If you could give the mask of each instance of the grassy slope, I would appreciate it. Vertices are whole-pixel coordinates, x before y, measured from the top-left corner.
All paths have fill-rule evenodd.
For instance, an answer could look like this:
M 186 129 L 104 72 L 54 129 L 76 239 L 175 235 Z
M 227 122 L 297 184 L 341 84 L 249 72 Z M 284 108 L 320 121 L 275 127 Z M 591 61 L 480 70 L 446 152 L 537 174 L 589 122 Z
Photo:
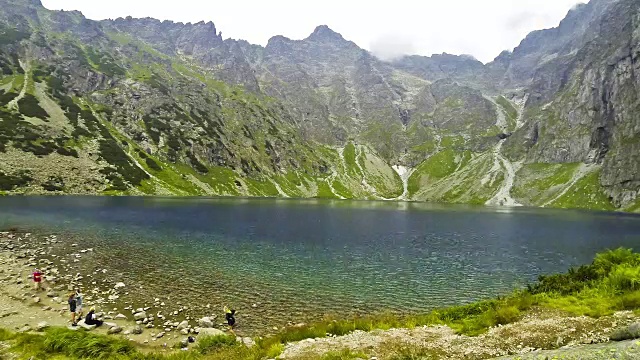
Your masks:
M 426 314 L 399 316 L 392 313 L 346 320 L 342 319 L 296 327 L 287 328 L 276 335 L 257 340 L 257 346 L 250 349 L 228 337 L 222 337 L 199 339 L 194 349 L 188 352 L 179 352 L 172 355 L 163 355 L 140 351 L 123 339 L 64 329 L 50 329 L 42 335 L 32 334 L 16 334 L 0 329 L 0 341 L 8 342 L 11 352 L 24 358 L 53 359 L 87 358 L 120 359 L 242 359 L 253 360 L 276 357 L 284 348 L 283 344 L 308 338 L 324 337 L 329 334 L 342 335 L 357 330 L 385 329 L 429 325 L 446 324 L 459 333 L 474 336 L 484 332 L 491 327 L 515 322 L 537 307 L 553 308 L 574 316 L 584 315 L 596 317 L 607 315 L 619 310 L 640 310 L 640 255 L 627 249 L 619 249 L 598 254 L 592 264 L 571 269 L 568 273 L 541 277 L 536 283 L 505 297 L 477 302 L 472 304 L 436 310 Z M 325 355 L 325 359 L 355 358 L 358 354 L 333 353 Z
M 580 164 L 556 164 L 535 163 L 524 165 L 517 174 L 516 181 L 512 190 L 512 194 L 521 204 L 538 206 L 542 205 L 556 196 L 569 184 L 575 172 L 578 168 Z
M 562 196 L 551 204 L 553 205 L 551 206 L 563 208 L 583 208 L 590 209 L 615 210 L 615 208 L 607 196 L 603 191 L 600 185 L 599 176 L 600 178 L 600 171 L 596 171 L 583 177 Z
M 459 151 L 448 149 L 440 152 L 422 163 L 410 177 L 408 186 L 411 199 L 420 200 L 459 203 L 482 204 L 492 197 L 501 184 L 504 176 L 501 170 L 493 174 L 489 172 L 495 164 L 491 154 L 487 153 L 479 154 L 474 154 L 469 151 Z

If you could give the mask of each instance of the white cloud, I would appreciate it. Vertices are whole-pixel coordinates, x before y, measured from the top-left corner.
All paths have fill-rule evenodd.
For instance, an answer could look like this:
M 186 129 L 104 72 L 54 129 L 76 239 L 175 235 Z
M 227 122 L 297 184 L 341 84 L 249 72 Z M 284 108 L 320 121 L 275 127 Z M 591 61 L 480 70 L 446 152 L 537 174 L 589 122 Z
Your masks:
M 371 41 L 369 49 L 374 55 L 383 60 L 391 61 L 401 57 L 404 55 L 415 54 L 417 49 L 407 36 L 389 34 L 385 34 Z
M 569 10 L 576 5 L 577 0 L 422 0 L 396 0 L 391 2 L 356 0 L 327 0 L 320 2 L 302 2 L 298 0 L 268 0 L 205 1 L 197 0 L 165 1 L 161 0 L 121 0 L 99 1 L 75 0 L 42 0 L 43 4 L 50 9 L 81 10 L 88 18 L 101 19 L 130 16 L 137 17 L 148 17 L 185 22 L 213 21 L 225 37 L 241 38 L 264 46 L 272 35 L 282 35 L 295 39 L 302 39 L 309 35 L 317 25 L 325 24 L 362 47 L 378 52 L 380 56 L 393 57 L 409 52 L 425 55 L 436 53 L 471 54 L 483 62 L 490 61 L 503 50 L 513 48 L 532 30 L 556 26 Z

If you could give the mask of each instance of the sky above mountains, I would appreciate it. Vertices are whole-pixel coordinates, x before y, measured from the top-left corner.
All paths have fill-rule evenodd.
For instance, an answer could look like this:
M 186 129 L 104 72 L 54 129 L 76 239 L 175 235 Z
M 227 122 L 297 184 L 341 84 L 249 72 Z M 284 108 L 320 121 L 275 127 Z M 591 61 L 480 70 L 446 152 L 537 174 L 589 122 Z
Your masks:
M 266 45 L 269 38 L 275 35 L 282 35 L 294 39 L 302 39 L 308 36 L 317 25 L 325 24 L 348 39 L 386 60 L 406 54 L 430 55 L 435 53 L 470 54 L 484 62 L 492 61 L 501 51 L 513 49 L 531 31 L 556 26 L 580 0 L 405 0 L 383 1 L 348 0 L 327 0 L 316 2 L 304 2 L 297 0 L 251 0 L 217 1 L 185 0 L 178 1 L 158 0 L 121 0 L 99 1 L 75 0 L 41 0 L 44 6 L 53 10 L 79 10 L 88 18 L 97 20 L 129 16 L 146 17 L 183 22 L 213 21 L 224 38 L 243 39 L 255 44 Z

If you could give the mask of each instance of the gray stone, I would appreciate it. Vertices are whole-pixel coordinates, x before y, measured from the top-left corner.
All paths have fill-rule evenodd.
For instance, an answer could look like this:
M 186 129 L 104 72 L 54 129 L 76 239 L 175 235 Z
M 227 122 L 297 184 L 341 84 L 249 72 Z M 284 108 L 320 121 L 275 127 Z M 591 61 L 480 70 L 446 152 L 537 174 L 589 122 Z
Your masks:
M 41 332 L 45 330 L 45 329 L 49 327 L 48 323 L 46 321 L 42 321 L 36 325 L 36 331 Z
M 117 334 L 122 332 L 124 330 L 121 327 L 117 326 L 113 326 L 106 332 L 109 334 Z
M 134 315 L 134 319 L 137 320 L 142 320 L 146 318 L 147 318 L 147 316 L 146 312 L 142 311 L 140 312 L 136 312 Z
M 610 334 L 610 340 L 615 341 L 619 341 L 635 339 L 640 338 L 640 322 L 634 323 L 628 326 L 622 327 L 615 330 Z
M 127 318 L 126 316 L 120 313 L 121 314 L 116 315 L 115 318 L 117 320 L 126 320 Z
M 199 320 L 198 321 L 198 325 L 202 328 L 213 328 L 214 324 L 211 318 L 209 317 L 204 317 Z
M 190 326 L 189 325 L 188 321 L 184 320 L 186 321 L 183 321 L 176 326 L 177 329 L 180 330 L 186 329 Z
M 207 336 L 216 336 L 225 335 L 227 334 L 223 331 L 218 329 L 212 328 L 198 328 L 200 329 L 196 329 L 196 331 L 200 337 Z
M 83 321 L 82 321 L 78 323 L 78 326 L 82 327 L 83 329 L 91 331 L 92 330 L 96 328 L 96 326 L 94 325 L 88 325 Z
M 143 328 L 140 326 L 137 325 L 132 329 L 132 333 L 136 335 L 142 334 L 143 332 Z

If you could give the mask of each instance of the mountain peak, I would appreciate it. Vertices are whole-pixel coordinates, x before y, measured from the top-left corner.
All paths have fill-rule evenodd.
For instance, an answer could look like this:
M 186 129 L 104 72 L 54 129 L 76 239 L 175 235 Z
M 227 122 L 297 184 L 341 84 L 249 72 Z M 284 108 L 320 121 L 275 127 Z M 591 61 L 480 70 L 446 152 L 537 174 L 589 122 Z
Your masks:
M 329 28 L 327 25 L 321 25 L 316 27 L 314 31 L 307 39 L 312 40 L 320 41 L 325 40 L 340 40 L 345 41 L 341 34 L 338 33 Z

